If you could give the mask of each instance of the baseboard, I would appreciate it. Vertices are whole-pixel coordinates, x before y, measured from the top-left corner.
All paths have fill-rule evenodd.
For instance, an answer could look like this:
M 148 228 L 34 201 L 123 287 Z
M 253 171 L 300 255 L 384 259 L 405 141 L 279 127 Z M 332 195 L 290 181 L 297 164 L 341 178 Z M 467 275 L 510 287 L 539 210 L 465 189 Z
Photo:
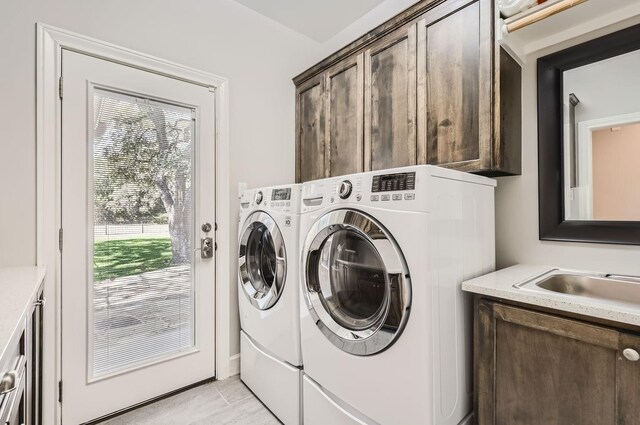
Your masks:
M 239 374 L 240 372 L 240 358 L 241 354 L 239 353 L 230 357 L 229 364 L 229 376 L 233 376 Z

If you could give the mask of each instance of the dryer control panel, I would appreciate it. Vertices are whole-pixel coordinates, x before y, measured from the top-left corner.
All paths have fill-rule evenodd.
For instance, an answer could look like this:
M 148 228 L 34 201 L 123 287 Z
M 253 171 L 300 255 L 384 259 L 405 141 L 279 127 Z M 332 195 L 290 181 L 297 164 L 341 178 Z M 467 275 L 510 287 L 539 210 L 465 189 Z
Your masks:
M 301 210 L 301 214 L 325 208 L 340 208 L 347 205 L 362 208 L 369 206 L 379 208 L 408 211 L 426 211 L 428 201 L 426 197 L 420 195 L 420 191 L 424 190 L 427 178 L 433 173 L 433 166 L 414 166 L 385 170 L 376 171 L 340 176 L 303 183 Z
M 370 207 L 390 210 L 424 212 L 433 211 L 436 200 L 433 196 L 428 196 L 430 186 L 449 181 L 462 181 L 476 185 L 495 186 L 495 181 L 488 178 L 430 165 L 419 165 L 392 169 L 366 172 L 312 181 L 302 184 L 302 192 L 301 213 L 308 213 L 318 210 L 330 208 L 340 208 L 348 206 L 352 208 L 363 208 Z
M 372 185 L 371 189 L 372 193 L 394 191 L 415 190 L 416 172 L 407 172 L 405 173 L 399 173 L 379 175 L 374 175 L 372 179 Z

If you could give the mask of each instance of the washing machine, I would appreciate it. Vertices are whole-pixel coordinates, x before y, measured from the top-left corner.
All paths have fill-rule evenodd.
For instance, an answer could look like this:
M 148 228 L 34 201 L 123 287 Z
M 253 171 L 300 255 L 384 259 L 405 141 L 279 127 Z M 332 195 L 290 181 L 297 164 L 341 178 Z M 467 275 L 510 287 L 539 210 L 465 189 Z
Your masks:
M 470 422 L 472 409 L 472 301 L 461 289 L 462 281 L 494 271 L 495 264 L 494 217 L 494 179 L 426 165 L 365 173 L 304 183 L 302 190 L 301 221 L 301 331 L 302 353 L 305 362 L 303 382 L 304 424 L 402 424 L 455 425 Z
M 301 420 L 301 369 L 302 365 L 299 322 L 299 214 L 301 185 L 288 185 L 247 190 L 241 194 L 240 205 L 238 272 L 239 309 L 241 328 L 241 348 L 240 365 L 241 379 L 268 408 L 285 424 L 299 424 Z

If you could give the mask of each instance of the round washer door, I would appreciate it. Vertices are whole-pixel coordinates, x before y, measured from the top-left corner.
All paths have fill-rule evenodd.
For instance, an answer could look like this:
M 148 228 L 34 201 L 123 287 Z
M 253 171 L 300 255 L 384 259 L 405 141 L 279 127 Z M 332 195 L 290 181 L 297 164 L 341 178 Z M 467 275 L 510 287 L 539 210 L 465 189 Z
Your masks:
M 321 332 L 337 347 L 346 352 L 357 355 L 370 355 L 383 351 L 395 342 L 406 325 L 411 305 L 411 286 L 409 272 L 403 255 L 393 238 L 374 218 L 356 210 L 335 210 L 319 218 L 310 230 L 304 247 L 303 268 L 305 298 L 311 315 Z
M 245 222 L 239 242 L 239 274 L 240 284 L 252 305 L 261 310 L 266 310 L 275 305 L 282 293 L 285 284 L 286 272 L 286 252 L 283 237 L 276 223 L 270 215 L 260 210 L 250 215 Z

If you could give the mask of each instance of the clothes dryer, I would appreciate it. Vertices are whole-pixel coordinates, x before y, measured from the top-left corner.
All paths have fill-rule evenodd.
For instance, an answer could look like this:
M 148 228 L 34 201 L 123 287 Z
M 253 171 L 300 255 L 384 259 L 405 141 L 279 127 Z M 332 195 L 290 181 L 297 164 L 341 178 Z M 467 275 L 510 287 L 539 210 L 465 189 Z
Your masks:
M 408 424 L 453 425 L 469 420 L 472 407 L 472 299 L 461 291 L 462 281 L 494 271 L 494 180 L 479 176 L 432 166 L 414 166 L 309 182 L 303 185 L 301 212 L 301 332 L 305 374 L 303 387 L 305 424 Z

